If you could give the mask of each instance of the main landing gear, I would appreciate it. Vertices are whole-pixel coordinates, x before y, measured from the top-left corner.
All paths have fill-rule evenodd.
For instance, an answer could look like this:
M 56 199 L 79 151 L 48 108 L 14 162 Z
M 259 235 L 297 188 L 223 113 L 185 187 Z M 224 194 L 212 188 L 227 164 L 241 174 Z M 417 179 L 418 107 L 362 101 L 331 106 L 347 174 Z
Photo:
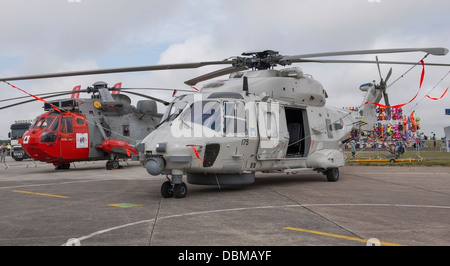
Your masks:
M 61 164 L 56 163 L 56 165 L 54 162 L 55 170 L 65 170 L 70 169 L 70 165 L 71 167 L 70 163 L 59 163 Z
M 111 159 L 106 162 L 106 169 L 109 170 L 117 169 L 121 169 L 123 167 L 118 163 L 120 162 L 116 159 Z
M 187 187 L 185 183 L 180 180 L 176 180 L 179 178 L 173 178 L 173 181 L 168 180 L 163 183 L 161 187 L 161 195 L 165 198 L 175 197 L 176 198 L 182 198 L 186 197 L 187 191 Z M 175 180 L 180 181 L 182 182 L 180 182 L 174 183 Z

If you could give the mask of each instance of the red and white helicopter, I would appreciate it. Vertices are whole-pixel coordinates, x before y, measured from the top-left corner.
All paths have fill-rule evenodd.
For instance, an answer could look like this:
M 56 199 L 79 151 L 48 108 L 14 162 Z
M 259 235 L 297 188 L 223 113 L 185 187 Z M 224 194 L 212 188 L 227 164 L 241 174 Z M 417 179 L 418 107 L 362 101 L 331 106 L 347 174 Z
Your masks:
M 55 165 L 56 169 L 69 169 L 72 162 L 82 161 L 107 160 L 106 169 L 120 169 L 118 158 L 129 158 L 138 154 L 134 147 L 136 143 L 153 131 L 158 124 L 162 115 L 157 112 L 157 101 L 167 105 L 166 102 L 149 96 L 134 92 L 127 93 L 143 96 L 149 99 L 138 101 L 136 106 L 131 105 L 131 101 L 129 97 L 120 93 L 121 82 L 109 88 L 105 82 L 97 82 L 85 90 L 80 90 L 81 86 L 76 86 L 73 91 L 60 93 L 40 98 L 33 94 L 34 100 L 40 100 L 45 102 L 44 107 L 45 113 L 37 117 L 34 124 L 24 133 L 21 143 L 23 148 L 33 159 Z M 43 99 L 62 95 L 64 94 L 72 94 L 71 98 L 49 101 Z M 80 92 L 86 92 L 92 94 L 90 98 L 79 98 Z M 0 108 L 2 109 L 31 101 L 27 101 Z

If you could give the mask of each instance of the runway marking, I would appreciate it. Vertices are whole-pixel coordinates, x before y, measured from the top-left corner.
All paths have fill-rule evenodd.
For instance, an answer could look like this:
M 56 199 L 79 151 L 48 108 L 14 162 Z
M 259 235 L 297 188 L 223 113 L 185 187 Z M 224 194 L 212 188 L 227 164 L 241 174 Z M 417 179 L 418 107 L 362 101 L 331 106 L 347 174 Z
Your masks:
M 224 212 L 235 211 L 241 211 L 263 209 L 285 208 L 302 207 L 308 207 L 335 206 L 370 206 L 393 207 L 410 207 L 431 208 L 435 208 L 450 209 L 450 206 L 444 206 L 422 205 L 414 205 L 392 204 L 293 204 L 291 205 L 269 206 L 245 207 L 241 208 L 222 209 L 216 210 L 203 211 L 186 213 L 182 214 L 178 214 L 170 215 L 157 218 L 160 220 L 165 219 L 176 218 L 186 216 L 196 215 L 203 214 Z M 144 220 L 117 226 L 102 230 L 77 238 L 71 238 L 70 240 L 77 239 L 75 240 L 82 241 L 98 235 L 119 229 L 144 223 L 154 222 L 155 218 L 152 219 Z M 63 246 L 64 246 L 68 243 L 64 243 Z
M 283 229 L 295 231 L 304 232 L 319 235 L 331 237 L 344 239 L 361 242 L 366 243 L 370 240 L 369 239 L 365 239 L 335 234 L 317 231 L 304 229 L 300 228 L 290 227 L 283 227 Z M 385 242 L 380 242 L 381 245 L 388 246 L 403 246 L 405 245 L 395 243 Z
M 109 179 L 90 180 L 73 181 L 63 182 L 57 182 L 51 183 L 37 184 L 21 185 L 4 187 L 0 187 L 0 190 L 3 189 L 21 188 L 28 187 L 38 187 L 43 186 L 58 185 L 73 184 L 77 183 L 96 182 L 107 181 L 111 180 L 115 180 L 116 179 L 111 179 L 107 178 Z
M 14 190 L 11 192 L 20 193 L 36 195 L 52 197 L 61 198 L 69 198 L 68 196 L 64 196 L 51 194 L 39 193 L 27 191 L 18 190 Z
M 136 207 L 143 206 L 142 204 L 138 204 L 126 203 L 116 203 L 114 204 L 108 204 L 108 206 L 117 207 L 123 208 L 127 208 Z

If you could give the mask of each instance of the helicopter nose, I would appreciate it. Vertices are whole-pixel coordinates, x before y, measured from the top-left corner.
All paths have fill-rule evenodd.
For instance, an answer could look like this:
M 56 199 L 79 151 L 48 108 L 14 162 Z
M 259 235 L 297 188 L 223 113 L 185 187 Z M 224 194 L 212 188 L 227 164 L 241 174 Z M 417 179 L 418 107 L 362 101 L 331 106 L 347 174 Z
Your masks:
M 147 172 L 152 175 L 156 176 L 160 174 L 161 174 L 165 167 L 165 161 L 162 157 L 158 156 L 157 157 L 155 156 L 156 157 L 151 157 L 147 159 L 146 168 Z

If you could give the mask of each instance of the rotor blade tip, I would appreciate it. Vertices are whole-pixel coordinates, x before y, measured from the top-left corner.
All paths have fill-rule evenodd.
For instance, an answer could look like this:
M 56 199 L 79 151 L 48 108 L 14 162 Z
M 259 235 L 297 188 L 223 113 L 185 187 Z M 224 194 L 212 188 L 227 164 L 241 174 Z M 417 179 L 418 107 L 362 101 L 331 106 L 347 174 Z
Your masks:
M 442 47 L 439 47 L 435 48 L 431 48 L 428 52 L 433 55 L 445 55 L 450 51 L 446 48 Z

